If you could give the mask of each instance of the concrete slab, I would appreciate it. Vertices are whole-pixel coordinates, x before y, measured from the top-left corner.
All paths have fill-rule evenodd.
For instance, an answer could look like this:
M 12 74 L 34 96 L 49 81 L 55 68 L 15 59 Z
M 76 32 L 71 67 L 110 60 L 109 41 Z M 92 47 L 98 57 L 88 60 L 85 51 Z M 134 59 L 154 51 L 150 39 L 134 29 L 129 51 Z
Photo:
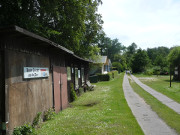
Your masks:
M 173 110 L 179 114 L 180 114 L 180 104 L 166 96 L 159 92 L 158 92 L 150 87 L 144 84 L 136 77 L 132 75 L 131 74 L 132 79 L 142 88 L 153 96 L 161 102 Z
M 137 120 L 142 129 L 145 134 L 146 135 L 176 135 L 176 132 L 167 125 L 163 120 L 159 118 L 157 114 L 151 110 L 151 107 L 145 103 L 145 102 L 139 95 L 135 93 L 130 85 L 126 74 L 124 77 L 123 84 L 123 88 L 125 96 L 126 99 L 128 104 L 131 109 L 133 114 Z

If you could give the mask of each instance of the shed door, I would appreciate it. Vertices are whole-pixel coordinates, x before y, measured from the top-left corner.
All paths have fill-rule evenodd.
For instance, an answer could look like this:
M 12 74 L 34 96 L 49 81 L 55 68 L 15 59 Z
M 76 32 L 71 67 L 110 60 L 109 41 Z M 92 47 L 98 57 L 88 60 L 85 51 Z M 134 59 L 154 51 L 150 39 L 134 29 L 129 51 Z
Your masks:
M 67 107 L 68 103 L 68 98 L 67 83 L 67 74 L 66 67 L 61 67 L 60 70 L 61 71 L 60 75 L 61 89 L 61 93 L 62 105 L 62 109 L 65 109 Z
M 54 101 L 55 109 L 56 113 L 63 109 L 67 107 L 68 103 L 68 98 L 67 83 L 67 74 L 66 69 L 65 67 L 55 66 L 53 68 L 54 85 Z

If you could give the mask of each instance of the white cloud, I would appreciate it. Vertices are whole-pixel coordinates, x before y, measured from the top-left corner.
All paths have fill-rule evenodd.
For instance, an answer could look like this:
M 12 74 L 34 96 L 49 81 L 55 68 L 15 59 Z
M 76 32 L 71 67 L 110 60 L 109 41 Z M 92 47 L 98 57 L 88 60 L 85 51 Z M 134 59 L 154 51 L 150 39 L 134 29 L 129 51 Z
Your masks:
M 127 46 L 134 42 L 140 47 L 144 49 L 148 47 L 166 46 L 170 47 L 174 45 L 180 44 L 180 1 L 176 0 L 110 0 L 103 0 L 103 5 L 99 7 L 99 12 L 103 17 L 104 23 L 103 27 L 105 32 L 109 37 L 114 38 L 118 38 L 121 43 Z

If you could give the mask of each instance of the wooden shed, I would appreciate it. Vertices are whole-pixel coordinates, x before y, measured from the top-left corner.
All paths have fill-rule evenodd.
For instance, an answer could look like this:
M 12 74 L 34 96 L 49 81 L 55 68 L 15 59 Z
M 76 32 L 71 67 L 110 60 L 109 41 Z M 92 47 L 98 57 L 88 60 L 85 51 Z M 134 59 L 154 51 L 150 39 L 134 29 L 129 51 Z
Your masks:
M 31 123 L 38 112 L 43 112 L 52 107 L 54 107 L 56 112 L 60 111 L 68 106 L 70 90 L 70 83 L 74 83 L 74 87 L 81 87 L 85 83 L 88 78 L 89 63 L 90 61 L 83 59 L 77 56 L 71 51 L 49 40 L 37 35 L 30 32 L 17 26 L 13 26 L 6 28 L 1 28 L 0 31 L 0 126 L 0 134 L 12 134 L 14 127 L 22 125 L 28 122 Z

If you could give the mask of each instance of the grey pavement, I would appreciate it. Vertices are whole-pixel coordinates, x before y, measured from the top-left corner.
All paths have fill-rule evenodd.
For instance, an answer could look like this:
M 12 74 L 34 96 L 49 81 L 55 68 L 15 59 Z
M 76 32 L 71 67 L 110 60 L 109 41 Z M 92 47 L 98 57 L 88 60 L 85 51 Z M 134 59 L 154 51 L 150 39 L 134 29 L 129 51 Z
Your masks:
M 146 104 L 144 100 L 137 94 L 135 93 L 130 85 L 126 74 L 125 74 L 123 82 L 123 86 L 124 94 L 128 104 L 131 109 L 133 114 L 137 120 L 140 126 L 145 134 L 146 135 L 176 135 L 176 132 L 172 129 L 161 119 L 160 119 L 156 113 L 152 111 L 150 106 Z
M 139 79 L 132 75 L 131 74 L 132 79 L 142 88 L 153 96 L 161 102 L 173 110 L 179 114 L 180 114 L 180 104 L 169 98 L 161 93 L 158 92 L 150 87 L 146 85 L 140 81 L 139 80 Z

